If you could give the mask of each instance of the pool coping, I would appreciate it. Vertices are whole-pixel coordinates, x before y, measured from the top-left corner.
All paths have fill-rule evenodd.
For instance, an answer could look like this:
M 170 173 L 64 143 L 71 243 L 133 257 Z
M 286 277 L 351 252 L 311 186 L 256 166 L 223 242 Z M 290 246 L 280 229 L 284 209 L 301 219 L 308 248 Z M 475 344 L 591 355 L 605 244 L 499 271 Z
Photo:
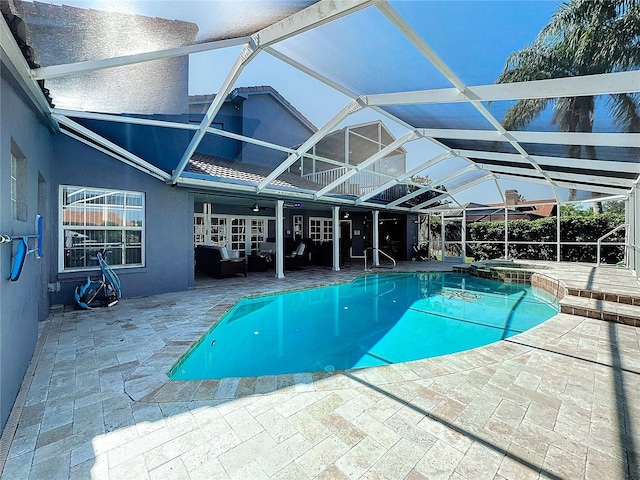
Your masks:
M 537 326 L 513 337 L 469 350 L 436 357 L 389 365 L 354 369 L 253 377 L 238 377 L 215 380 L 171 380 L 168 374 L 224 317 L 242 298 L 256 298 L 272 295 L 279 292 L 266 292 L 250 295 L 239 295 L 234 302 L 227 302 L 214 306 L 206 312 L 205 317 L 213 317 L 207 327 L 195 333 L 199 338 L 194 341 L 176 341 L 168 343 L 148 359 L 137 366 L 124 381 L 125 392 L 133 401 L 161 403 L 168 402 L 217 401 L 222 402 L 251 395 L 267 394 L 276 390 L 311 391 L 355 387 L 358 378 L 375 379 L 375 384 L 385 384 L 437 377 L 485 367 L 494 363 L 521 355 L 536 347 L 529 344 L 547 343 L 553 336 L 560 337 L 582 320 L 576 316 L 573 321 L 567 321 L 572 315 L 559 313 Z M 298 288 L 284 288 L 281 292 L 298 291 L 344 283 L 343 280 Z M 450 270 L 375 271 L 375 274 L 452 272 Z M 560 284 L 561 280 L 542 274 L 549 279 L 546 284 Z M 372 272 L 364 272 L 354 277 L 352 281 Z

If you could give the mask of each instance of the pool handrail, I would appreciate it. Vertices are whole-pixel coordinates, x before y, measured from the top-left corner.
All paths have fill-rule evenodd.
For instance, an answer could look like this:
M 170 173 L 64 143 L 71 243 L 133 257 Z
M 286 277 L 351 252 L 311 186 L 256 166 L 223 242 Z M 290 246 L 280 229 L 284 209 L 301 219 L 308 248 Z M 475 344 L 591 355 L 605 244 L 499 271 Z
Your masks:
M 396 267 L 397 263 L 395 259 L 385 252 L 376 247 L 369 247 L 364 250 L 364 256 L 363 254 L 364 262 L 364 270 L 366 271 L 370 271 L 372 270 L 367 268 L 367 252 L 368 250 L 377 251 L 380 255 L 380 253 L 391 261 L 393 265 L 390 267 L 382 267 L 379 265 L 372 265 L 372 267 L 377 266 L 375 267 L 384 268 L 388 268 L 392 269 Z

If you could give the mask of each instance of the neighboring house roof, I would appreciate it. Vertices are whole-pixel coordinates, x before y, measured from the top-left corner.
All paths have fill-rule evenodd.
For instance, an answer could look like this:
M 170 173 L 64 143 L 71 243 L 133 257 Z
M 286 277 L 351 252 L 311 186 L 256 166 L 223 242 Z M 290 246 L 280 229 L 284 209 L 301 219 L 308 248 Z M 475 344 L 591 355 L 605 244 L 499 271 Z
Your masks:
M 245 97 L 249 95 L 260 94 L 266 94 L 270 95 L 296 118 L 313 132 L 317 132 L 317 127 L 309 120 L 287 100 L 275 89 L 270 86 L 251 86 L 247 87 L 238 87 L 231 91 L 228 96 L 228 100 L 232 100 L 237 97 Z M 211 94 L 204 95 L 189 95 L 189 105 L 204 104 L 210 104 L 217 95 Z
M 517 204 L 509 207 L 510 210 L 515 209 L 540 217 L 548 217 L 554 215 L 556 206 L 554 199 L 540 199 L 538 200 L 519 200 Z M 489 206 L 495 207 L 496 206 L 502 206 L 502 204 L 490 204 Z
M 523 219 L 534 220 L 540 218 L 546 218 L 555 214 L 555 210 L 556 204 L 547 202 L 555 202 L 555 200 L 543 199 L 544 200 L 526 201 L 519 201 L 517 205 L 512 205 L 507 207 L 507 216 L 508 220 L 514 220 Z M 465 219 L 469 222 L 496 221 L 495 217 L 504 218 L 505 208 L 504 204 L 490 204 L 486 205 L 473 202 L 470 202 L 462 205 L 467 210 Z M 434 211 L 445 210 L 456 216 L 462 216 L 462 209 L 451 210 L 448 206 L 434 209 Z M 546 202 L 540 206 L 538 202 Z
M 258 184 L 268 176 L 272 170 L 271 168 L 229 160 L 214 156 L 196 153 L 191 158 L 186 171 L 192 173 L 208 175 L 213 177 L 250 183 Z M 318 184 L 310 181 L 290 172 L 283 172 L 271 185 L 289 188 L 317 191 L 322 187 Z

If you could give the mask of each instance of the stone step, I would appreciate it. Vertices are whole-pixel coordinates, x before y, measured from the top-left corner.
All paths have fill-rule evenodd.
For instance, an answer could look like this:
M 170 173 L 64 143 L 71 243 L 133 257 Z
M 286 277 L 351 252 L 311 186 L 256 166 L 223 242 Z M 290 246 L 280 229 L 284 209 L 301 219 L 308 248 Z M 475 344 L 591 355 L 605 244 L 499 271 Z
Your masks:
M 603 320 L 633 326 L 640 326 L 640 306 L 595 298 L 590 298 L 585 296 L 565 295 L 563 299 L 559 301 L 561 312 L 574 315 Z
M 622 304 L 640 306 L 640 297 L 634 292 L 620 292 L 614 293 L 609 291 L 585 289 L 568 286 L 567 289 L 567 294 L 573 296 L 597 300 L 601 300 L 609 302 L 621 303 Z

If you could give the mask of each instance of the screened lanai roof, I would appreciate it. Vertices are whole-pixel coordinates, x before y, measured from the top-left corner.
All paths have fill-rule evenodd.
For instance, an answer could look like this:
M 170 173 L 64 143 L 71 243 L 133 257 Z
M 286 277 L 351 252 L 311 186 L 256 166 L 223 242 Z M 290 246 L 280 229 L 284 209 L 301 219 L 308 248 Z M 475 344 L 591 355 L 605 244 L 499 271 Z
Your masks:
M 329 0 L 313 1 L 182 1 L 168 2 L 68 0 L 65 5 L 2 0 L 2 48 L 36 105 L 52 120 L 52 127 L 167 182 L 206 190 L 224 187 L 244 195 L 293 196 L 323 203 L 425 213 L 445 200 L 460 208 L 475 194 L 481 204 L 493 201 L 488 191 L 504 202 L 503 191 L 516 184 L 540 187 L 539 197 L 565 201 L 567 189 L 603 197 L 626 197 L 640 177 L 640 133 L 627 133 L 615 124 L 607 107 L 612 95 L 626 95 L 637 102 L 640 83 L 639 70 L 511 83 L 495 84 L 509 54 L 529 45 L 559 6 L 559 2 L 424 1 Z M 271 85 L 318 127 L 305 141 L 275 144 L 248 134 L 233 135 L 212 126 L 230 91 L 248 85 Z M 281 188 L 284 174 L 303 157 L 340 162 L 314 154 L 314 147 L 323 137 L 350 124 L 360 124 L 380 119 L 396 136 L 365 161 L 348 167 L 339 177 L 316 189 Z M 225 136 L 256 152 L 277 151 L 282 157 L 265 176 L 240 184 L 233 178 L 203 174 L 193 179 L 195 155 L 204 137 Z M 592 132 L 561 132 L 552 120 L 551 104 L 524 129 L 507 131 L 503 126 L 504 113 L 519 100 L 595 97 Z M 90 126 L 96 121 L 133 123 L 185 132 L 185 146 L 178 156 L 159 162 L 129 150 Z M 408 150 L 405 172 L 391 175 L 374 171 L 378 160 L 401 147 Z M 437 199 L 409 205 L 406 197 L 380 203 L 380 194 L 399 185 L 408 185 L 407 197 L 435 189 Z M 199 124 L 187 121 L 188 94 L 211 94 L 211 103 Z M 339 187 L 364 172 L 377 176 L 376 186 L 354 195 L 344 195 Z

